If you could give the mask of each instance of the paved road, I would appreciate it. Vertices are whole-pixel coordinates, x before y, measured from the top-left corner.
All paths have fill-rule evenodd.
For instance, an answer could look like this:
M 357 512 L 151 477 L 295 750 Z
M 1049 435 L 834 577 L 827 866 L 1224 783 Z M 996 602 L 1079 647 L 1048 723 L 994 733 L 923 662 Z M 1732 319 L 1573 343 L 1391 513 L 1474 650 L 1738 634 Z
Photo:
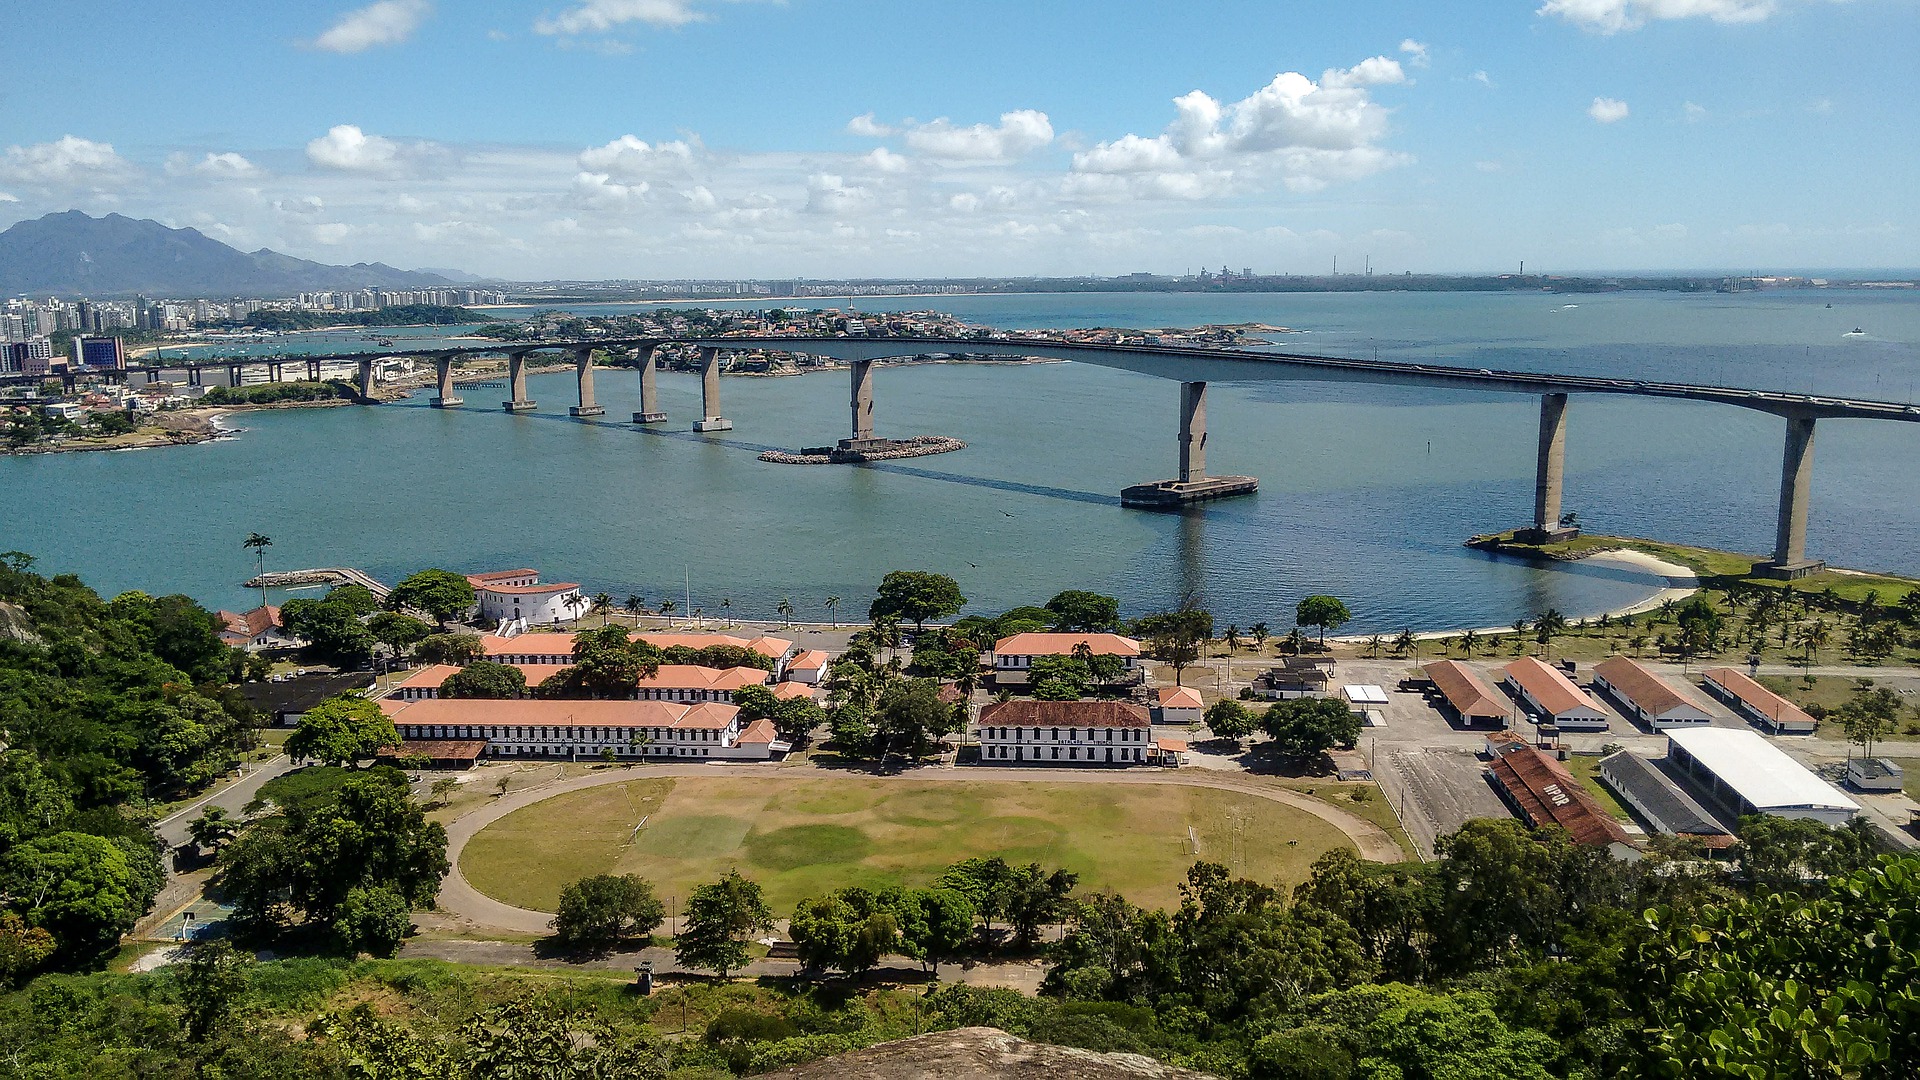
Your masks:
M 464 929 L 546 934 L 551 914 L 505 904 L 480 892 L 465 879 L 459 865 L 464 844 L 488 825 L 513 812 L 561 794 L 644 778 L 689 776 L 706 777 L 737 775 L 742 770 L 793 777 L 794 772 L 771 765 L 727 765 L 668 764 L 633 768 L 556 781 L 499 798 L 473 810 L 448 825 L 448 857 L 452 867 L 439 892 L 437 907 Z M 1400 862 L 1405 856 L 1399 844 L 1385 831 L 1370 822 L 1303 794 L 1262 782 L 1258 777 L 1182 770 L 1175 772 L 1070 772 L 1065 770 L 970 768 L 944 772 L 944 776 L 983 780 L 1056 783 L 1143 784 L 1193 786 L 1240 792 L 1282 803 L 1313 815 L 1338 828 L 1354 842 L 1362 857 L 1377 862 Z M 921 769 L 878 778 L 888 782 L 912 783 Z
M 170 851 L 161 857 L 166 878 L 147 915 L 138 921 L 129 936 L 136 938 L 151 936 L 183 909 L 200 903 L 206 875 L 202 873 L 184 876 L 175 872 L 171 850 L 187 842 L 188 826 L 210 806 L 220 806 L 236 819 L 242 817 L 241 809 L 256 797 L 263 784 L 294 769 L 294 763 L 283 754 L 249 767 L 239 777 L 219 787 L 156 823 L 156 831 Z

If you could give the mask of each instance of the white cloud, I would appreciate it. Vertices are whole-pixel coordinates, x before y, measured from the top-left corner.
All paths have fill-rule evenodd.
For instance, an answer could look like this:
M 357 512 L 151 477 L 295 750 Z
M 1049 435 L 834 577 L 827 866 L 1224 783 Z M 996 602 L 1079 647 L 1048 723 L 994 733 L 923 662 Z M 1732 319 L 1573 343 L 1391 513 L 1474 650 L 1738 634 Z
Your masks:
M 697 139 L 692 142 L 679 140 L 650 144 L 629 133 L 603 145 L 587 149 L 579 155 L 578 162 L 582 169 L 606 172 L 614 176 L 628 179 L 690 172 L 700 151 Z
M 911 163 L 907 157 L 893 152 L 883 147 L 878 147 L 861 159 L 876 171 L 883 173 L 901 173 L 910 169 Z
M 0 164 L 0 178 L 31 184 L 51 186 L 72 186 L 104 183 L 120 179 L 132 172 L 132 167 L 114 151 L 112 145 L 67 135 L 56 141 L 27 146 L 9 145 Z
M 1086 196 L 1111 198 L 1129 195 L 1188 199 L 1207 198 L 1273 178 L 1293 191 L 1312 191 L 1334 181 L 1357 179 L 1405 162 L 1407 158 L 1374 145 L 1386 134 L 1388 110 L 1373 100 L 1368 88 L 1406 82 L 1403 68 L 1389 57 L 1372 57 L 1348 69 L 1328 69 L 1317 82 L 1297 72 L 1281 72 L 1267 86 L 1240 101 L 1224 104 L 1198 89 L 1174 100 L 1177 117 L 1159 136 L 1126 135 L 1074 155 L 1070 189 Z M 1093 180 L 1100 176 L 1128 178 L 1125 184 Z
M 323 212 L 325 207 L 323 200 L 316 196 L 306 196 L 276 200 L 273 204 L 275 209 L 287 214 L 310 215 L 317 215 Z
M 1474 72 L 1468 77 L 1470 80 L 1491 88 L 1495 85 L 1488 72 L 1483 69 Z
M 260 175 L 261 171 L 256 165 L 240 154 L 231 152 L 215 153 L 209 152 L 197 161 L 184 153 L 169 154 L 165 167 L 167 174 L 178 176 L 196 176 L 211 179 L 251 179 Z
M 1402 40 L 1398 50 L 1409 57 L 1408 62 L 1415 67 L 1426 68 L 1429 64 L 1429 45 L 1410 38 Z
M 1605 97 L 1596 97 L 1587 110 L 1587 114 L 1595 121 L 1602 124 L 1612 124 L 1627 118 L 1630 112 L 1628 104 L 1621 100 Z
M 1705 120 L 1709 115 L 1709 110 L 1705 107 L 1691 101 L 1683 103 L 1683 113 L 1686 120 L 1690 123 L 1697 123 Z
M 428 161 L 443 153 L 439 147 L 423 142 L 403 142 L 365 133 L 359 126 L 342 124 L 332 127 L 325 136 L 310 141 L 305 148 L 310 162 L 323 168 L 342 172 L 389 178 L 419 171 Z
M 407 41 L 419 26 L 432 13 L 432 5 L 426 0 L 380 0 L 375 3 L 348 13 L 313 41 L 314 48 L 337 53 L 356 53 L 378 46 L 396 45 Z
M 1035 110 L 1023 109 L 1001 114 L 998 125 L 978 124 L 958 128 L 945 118 L 908 128 L 904 135 L 905 145 L 930 157 L 952 162 L 1007 162 L 1052 144 L 1054 131 L 1046 114 Z
M 806 209 L 809 213 L 824 214 L 843 214 L 856 208 L 871 198 L 871 192 L 861 187 L 847 185 L 840 175 L 820 173 L 809 177 L 807 182 L 808 194 Z
M 702 10 L 707 0 L 586 0 L 576 6 L 563 11 L 559 15 L 537 19 L 533 27 L 540 34 L 567 36 L 607 32 L 629 23 L 639 23 L 650 27 L 672 29 L 707 20 L 710 16 Z
M 897 129 L 876 121 L 874 112 L 868 112 L 849 121 L 846 127 L 847 132 L 857 136 L 871 138 L 882 138 L 894 135 Z
M 1705 18 L 1722 23 L 1748 23 L 1762 21 L 1774 14 L 1781 5 L 1780 0 L 1548 0 L 1535 12 L 1542 16 L 1557 17 L 1591 32 L 1609 34 L 1639 29 L 1651 21 Z
M 609 211 L 624 210 L 638 202 L 650 189 L 650 185 L 644 182 L 629 184 L 617 182 L 607 174 L 582 171 L 576 175 L 573 186 L 573 195 L 579 204 L 589 209 Z
M 4 192 L 0 192 L 0 203 L 18 203 L 20 200 L 15 196 L 9 193 Z

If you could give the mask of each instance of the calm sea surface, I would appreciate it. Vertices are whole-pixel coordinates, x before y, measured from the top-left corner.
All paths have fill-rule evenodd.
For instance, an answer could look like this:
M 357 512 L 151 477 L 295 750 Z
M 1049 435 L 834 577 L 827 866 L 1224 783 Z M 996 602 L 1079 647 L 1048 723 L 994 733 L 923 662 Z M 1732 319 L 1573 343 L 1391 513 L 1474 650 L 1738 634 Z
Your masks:
M 497 408 L 500 389 L 469 388 L 464 410 L 430 410 L 424 394 L 397 406 L 247 413 L 241 438 L 193 447 L 0 458 L 0 548 L 32 552 L 44 570 L 79 573 L 100 590 L 184 591 L 213 606 L 245 605 L 253 560 L 239 543 L 252 530 L 271 535 L 270 569 L 353 564 L 389 580 L 428 564 L 474 571 L 526 565 L 619 598 L 680 596 L 689 577 L 697 607 L 765 617 L 786 596 L 804 617 L 823 618 L 829 594 L 858 613 L 887 569 L 924 567 L 956 576 L 976 610 L 999 610 L 1075 586 L 1116 594 L 1134 614 L 1194 594 L 1225 622 L 1288 624 L 1300 596 L 1329 591 L 1348 600 L 1359 632 L 1506 624 L 1551 606 L 1580 615 L 1635 602 L 1657 582 L 1597 565 L 1551 571 L 1479 555 L 1460 546 L 1466 535 L 1523 524 L 1530 515 L 1538 400 L 1508 395 L 1285 383 L 1215 385 L 1209 397 L 1211 471 L 1259 476 L 1260 494 L 1180 517 L 1120 509 L 1120 488 L 1174 473 L 1177 387 L 1171 382 L 1082 364 L 944 365 L 883 369 L 876 378 L 881 434 L 951 434 L 969 442 L 963 452 L 865 468 L 770 466 L 755 455 L 843 437 L 848 420 L 846 375 L 726 379 L 723 410 L 737 429 L 716 438 L 691 434 L 700 395 L 695 377 L 661 374 L 669 430 L 640 431 L 619 422 L 638 405 L 635 374 L 600 372 L 601 422 L 570 420 L 571 375 L 532 377 L 538 412 L 509 417 Z M 1261 322 L 1295 328 L 1282 345 L 1338 355 L 1420 358 L 1459 366 L 1592 373 L 1914 401 L 1920 378 L 1920 294 L 1853 290 L 1720 296 L 1419 294 L 990 296 L 859 300 L 861 310 L 934 308 L 1005 329 Z M 1589 529 L 1757 552 L 1770 549 L 1784 422 L 1733 407 L 1575 396 L 1570 415 L 1566 503 Z M 1818 427 L 1810 551 L 1840 565 L 1920 574 L 1920 425 L 1829 420 Z M 258 351 L 376 349 L 359 333 L 286 341 Z M 397 330 L 396 345 L 429 343 L 446 331 Z

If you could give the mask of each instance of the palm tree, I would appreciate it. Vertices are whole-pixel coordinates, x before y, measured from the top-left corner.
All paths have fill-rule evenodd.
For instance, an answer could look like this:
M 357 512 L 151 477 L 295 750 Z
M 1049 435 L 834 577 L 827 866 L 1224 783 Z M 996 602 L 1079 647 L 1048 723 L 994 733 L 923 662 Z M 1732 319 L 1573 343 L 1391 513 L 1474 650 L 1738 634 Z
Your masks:
M 703 623 L 704 612 L 703 608 L 696 606 L 691 609 L 690 614 L 696 621 L 697 628 L 704 629 L 704 621 Z
M 730 620 L 730 609 L 732 605 L 730 598 L 723 597 L 720 603 L 723 619 Z M 731 625 L 729 620 L 726 625 Z
M 1798 630 L 1798 642 L 1804 650 L 1803 659 L 1803 679 L 1810 687 L 1813 682 L 1811 672 L 1816 652 L 1827 645 L 1830 639 L 1830 629 L 1824 621 L 1815 618 Z
M 645 603 L 643 598 L 636 594 L 629 594 L 624 603 L 623 607 L 627 614 L 635 619 L 637 625 L 639 615 L 645 610 Z
M 611 613 L 614 609 L 614 599 L 608 594 L 603 592 L 593 596 L 591 605 L 593 612 L 601 616 L 603 628 L 608 625 Z
M 574 619 L 577 623 L 581 609 L 589 607 L 591 603 L 584 595 L 576 591 L 568 594 L 562 602 L 574 613 Z
M 1472 660 L 1475 648 L 1480 644 L 1480 637 L 1476 630 L 1469 629 L 1460 638 L 1460 645 L 1467 660 Z
M 1551 607 L 1539 616 L 1531 623 L 1537 639 L 1543 650 L 1543 656 L 1550 648 L 1552 639 L 1556 634 L 1563 633 L 1568 630 L 1568 622 L 1564 614 Z
M 1367 644 L 1368 655 L 1373 658 L 1377 658 L 1384 642 L 1380 634 L 1374 634 L 1369 637 Z
M 672 616 L 678 605 L 671 597 L 663 598 L 658 607 L 659 612 L 666 618 L 668 627 L 672 627 Z
M 1410 628 L 1405 628 L 1396 636 L 1393 646 L 1396 653 L 1402 656 L 1406 656 L 1414 652 L 1417 648 L 1417 641 Z
M 1668 621 L 1672 621 L 1676 607 L 1675 601 L 1669 598 L 1662 601 L 1658 608 L 1659 620 L 1664 622 Z
M 787 627 L 791 627 L 791 620 L 795 610 L 790 598 L 783 597 L 776 606 L 776 610 L 783 618 L 784 623 Z
M 1262 649 L 1265 641 L 1269 635 L 1270 629 L 1267 623 L 1262 621 L 1250 625 L 1248 632 L 1252 639 L 1256 650 Z
M 265 535 L 257 532 L 251 532 L 243 542 L 243 549 L 252 549 L 257 555 L 257 576 L 264 576 L 264 549 L 272 545 L 272 540 Z M 261 596 L 261 606 L 266 606 L 266 590 L 264 584 L 260 588 Z
M 831 595 L 824 600 L 824 605 L 829 612 L 832 628 L 837 629 L 837 607 L 843 602 L 841 597 L 835 595 Z
M 1236 651 L 1240 642 L 1240 631 L 1237 625 L 1229 625 L 1224 632 L 1223 640 L 1228 650 L 1229 657 Z

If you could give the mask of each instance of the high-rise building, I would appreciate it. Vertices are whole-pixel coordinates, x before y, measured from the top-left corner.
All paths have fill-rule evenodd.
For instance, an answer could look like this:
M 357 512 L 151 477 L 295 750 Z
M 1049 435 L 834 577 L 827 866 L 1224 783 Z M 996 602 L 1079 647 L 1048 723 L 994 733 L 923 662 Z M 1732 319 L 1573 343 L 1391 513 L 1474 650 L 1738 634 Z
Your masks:
M 72 342 L 72 367 L 93 370 L 123 370 L 126 365 L 123 345 L 121 339 L 116 337 L 75 337 Z
M 45 375 L 51 371 L 53 354 L 51 343 L 47 338 L 42 337 L 20 342 L 8 343 L 0 346 L 0 372 L 33 375 Z

